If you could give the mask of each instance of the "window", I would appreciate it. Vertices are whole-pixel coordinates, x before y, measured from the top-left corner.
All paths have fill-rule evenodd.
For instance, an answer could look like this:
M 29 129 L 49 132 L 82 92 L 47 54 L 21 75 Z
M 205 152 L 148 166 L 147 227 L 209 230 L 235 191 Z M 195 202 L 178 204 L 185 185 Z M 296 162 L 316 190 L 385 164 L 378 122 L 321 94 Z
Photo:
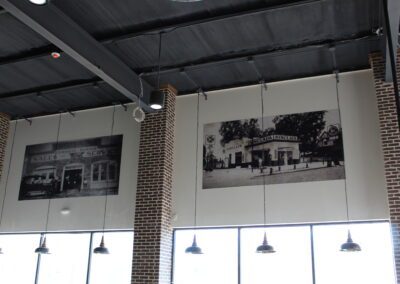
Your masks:
M 50 250 L 50 254 L 41 256 L 39 280 L 38 284 L 51 284 L 55 283 L 60 284 L 68 284 L 72 283 L 77 284 L 82 284 L 86 283 L 86 277 L 88 261 L 90 234 L 49 234 L 47 237 L 47 244 Z
M 385 283 L 386 284 L 395 284 L 395 278 L 393 256 L 393 251 L 389 223 L 367 223 L 363 224 L 352 224 L 350 227 L 353 240 L 361 246 L 362 252 L 346 253 L 339 251 L 340 245 L 346 241 L 348 225 L 328 225 L 314 226 L 315 269 L 316 273 L 316 283 L 331 284 L 341 283 L 346 284 L 360 283 L 367 284 Z
M 303 226 L 299 227 L 274 227 L 265 229 L 261 228 L 241 229 L 241 284 L 261 284 L 268 283 L 272 284 L 291 283 L 312 283 L 312 262 L 310 236 L 310 230 L 309 226 Z M 263 242 L 264 230 L 267 234 L 268 243 L 273 246 L 276 252 L 272 254 L 262 254 L 256 253 L 256 248 Z
M 203 249 L 204 255 L 191 255 L 185 253 L 185 249 L 192 244 L 194 231 L 190 230 L 181 230 L 175 232 L 174 277 L 173 284 L 201 284 L 205 283 L 210 284 L 234 284 L 238 283 L 237 275 L 238 265 L 238 255 L 237 250 L 238 244 L 237 229 L 212 229 L 208 230 L 196 230 L 198 245 Z
M 133 251 L 133 232 L 119 232 L 117 233 L 105 233 L 105 242 L 110 252 L 109 255 L 92 254 L 90 277 L 90 283 L 97 284 L 130 284 L 131 282 L 132 261 Z M 99 245 L 101 239 L 102 233 L 96 233 L 93 237 L 93 248 Z
M 111 181 L 115 181 L 117 176 L 117 165 L 115 161 L 99 161 L 101 162 L 96 162 L 92 164 L 92 181 L 96 182 Z
M 38 256 L 32 251 L 39 245 L 40 236 L 24 234 L 25 235 L 0 235 L 0 246 L 3 250 L 4 254 L 0 255 L 0 283 L 18 284 L 21 283 L 34 283 L 37 264 L 37 260 Z
M 39 246 L 41 234 L 28 234 L 0 235 L 0 247 L 3 248 L 4 254 L 0 255 L 0 283 L 15 284 L 27 283 L 48 284 L 52 283 L 63 284 L 103 284 L 107 283 L 130 284 L 131 279 L 133 244 L 133 232 L 129 231 L 125 232 L 108 232 L 105 234 L 106 240 L 106 244 L 110 251 L 110 255 L 94 255 L 90 250 L 99 245 L 101 233 L 59 233 L 47 234 L 47 245 L 50 250 L 50 254 L 38 256 L 34 251 Z M 91 246 L 91 237 L 93 241 Z
M 393 251 L 390 226 L 388 222 L 365 222 L 350 225 L 353 240 L 361 246 L 362 251 L 349 253 L 339 251 L 340 247 L 347 239 L 348 224 L 303 225 L 295 226 L 270 226 L 266 228 L 200 229 L 196 230 L 198 245 L 203 249 L 204 255 L 189 255 L 185 253 L 185 249 L 192 244 L 193 230 L 175 230 L 173 277 L 173 284 L 221 283 L 262 284 L 268 283 L 275 284 L 295 283 L 300 284 L 352 284 L 356 283 L 371 284 L 381 283 L 390 284 L 396 284 Z M 276 254 L 256 254 L 256 247 L 262 244 L 264 232 L 266 231 L 269 244 L 275 248 Z

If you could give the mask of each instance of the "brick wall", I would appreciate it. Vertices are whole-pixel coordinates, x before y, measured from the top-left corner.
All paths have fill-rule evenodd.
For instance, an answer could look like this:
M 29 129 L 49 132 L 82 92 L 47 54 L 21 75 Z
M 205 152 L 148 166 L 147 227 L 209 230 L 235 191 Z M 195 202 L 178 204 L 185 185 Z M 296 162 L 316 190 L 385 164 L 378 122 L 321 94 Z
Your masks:
M 392 226 L 392 230 L 396 268 L 397 278 L 397 283 L 400 283 L 400 134 L 398 120 L 398 116 L 394 94 L 393 83 L 384 82 L 385 66 L 384 60 L 381 53 L 375 53 L 370 55 L 370 63 L 373 70 L 375 87 L 376 91 L 378 105 L 380 128 L 384 161 L 385 173 L 388 197 L 388 201 L 390 212 L 390 218 Z M 400 67 L 400 50 L 397 51 L 397 66 Z M 397 68 L 397 78 L 400 78 L 400 68 Z
M 9 133 L 9 125 L 10 117 L 4 113 L 0 113 L 0 179 L 2 178 L 4 158 L 5 158 L 5 153 L 8 135 Z
M 134 246 L 132 270 L 132 284 L 163 284 L 170 283 L 172 246 L 171 203 L 174 140 L 176 91 L 170 86 L 163 87 L 167 95 L 163 110 L 147 115 L 145 120 L 141 123 L 138 174 L 134 230 Z

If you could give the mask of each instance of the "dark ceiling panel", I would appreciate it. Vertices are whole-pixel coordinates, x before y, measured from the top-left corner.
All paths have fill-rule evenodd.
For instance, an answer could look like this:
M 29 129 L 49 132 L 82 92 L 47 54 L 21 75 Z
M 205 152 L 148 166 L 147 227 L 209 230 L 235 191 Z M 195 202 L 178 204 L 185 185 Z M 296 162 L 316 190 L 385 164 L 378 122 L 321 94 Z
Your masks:
M 329 39 L 335 39 L 356 34 L 361 31 L 368 32 L 379 25 L 378 19 L 375 15 L 377 7 L 376 1 L 368 0 L 328 0 L 299 6 L 295 8 L 283 8 L 256 15 L 246 16 L 230 19 L 217 23 L 207 23 L 191 27 L 182 28 L 163 35 L 163 47 L 162 66 L 178 65 L 188 61 L 195 62 L 214 57 L 223 56 L 231 53 L 247 51 L 252 52 L 277 49 L 283 47 L 300 45 L 306 42 L 314 42 Z M 145 35 L 128 40 L 108 44 L 109 49 L 128 62 L 132 68 L 151 68 L 157 60 L 158 35 Z
M 279 2 L 289 2 L 291 1 L 273 0 L 233 0 L 203 1 L 195 3 L 183 3 L 166 0 L 136 1 L 128 0 L 86 0 L 74 1 L 54 0 L 53 3 L 89 32 L 98 35 L 119 31 L 124 31 L 133 27 L 148 26 L 156 25 L 162 23 L 166 23 L 171 20 L 175 21 L 180 18 L 187 19 L 195 17 L 205 17 L 216 14 L 222 10 L 230 9 L 234 11 L 254 7 L 265 6 L 266 3 L 275 4 Z
M 94 78 L 93 74 L 70 58 L 70 57 L 64 54 L 63 56 L 58 59 L 52 59 L 50 55 L 48 57 L 35 60 L 31 60 L 20 62 L 14 64 L 0 65 L 0 86 L 0 97 L 2 93 L 14 92 L 23 89 L 37 88 L 39 86 L 55 84 L 67 81 Z
M 17 20 L 9 14 L 5 13 L 0 15 L 0 58 L 13 54 L 15 54 L 29 50 L 42 47 L 48 45 L 47 41 L 22 23 Z
M 162 69 L 178 68 L 161 75 L 161 83 L 170 83 L 182 94 L 194 92 L 200 87 L 206 90 L 211 90 L 257 83 L 260 77 L 246 58 L 252 54 L 255 65 L 267 82 L 332 73 L 331 55 L 327 51 L 328 44 L 339 39 L 352 38 L 350 42 L 335 47 L 340 71 L 355 70 L 368 67 L 368 53 L 379 49 L 383 37 L 371 36 L 373 30 L 381 25 L 378 6 L 379 0 L 303 0 L 299 5 L 277 8 L 259 13 L 178 28 L 163 35 Z M 30 53 L 36 50 L 40 56 L 12 63 L 4 60 L 0 68 L 0 96 L 15 96 L 7 99 L 0 99 L 0 110 L 14 115 L 32 116 L 58 112 L 62 109 L 75 110 L 109 105 L 116 102 L 127 102 L 126 98 L 104 83 L 93 84 L 100 80 L 66 55 L 56 61 L 45 55 L 53 49 L 47 42 L 9 15 L 0 14 L 0 61 L 6 56 Z M 157 27 L 250 10 L 273 5 L 297 2 L 293 0 L 205 0 L 195 3 L 182 3 L 165 0 L 137 1 L 133 0 L 86 0 L 74 1 L 52 0 L 51 5 L 55 5 L 85 29 L 100 39 Z M 107 47 L 137 72 L 156 70 L 158 50 L 158 34 L 148 34 L 117 40 L 107 40 Z M 156 75 L 152 74 L 144 77 L 152 86 L 157 84 Z M 39 97 L 36 89 L 45 90 Z M 354 40 L 368 35 L 368 39 Z M 182 73 L 182 66 L 190 79 Z

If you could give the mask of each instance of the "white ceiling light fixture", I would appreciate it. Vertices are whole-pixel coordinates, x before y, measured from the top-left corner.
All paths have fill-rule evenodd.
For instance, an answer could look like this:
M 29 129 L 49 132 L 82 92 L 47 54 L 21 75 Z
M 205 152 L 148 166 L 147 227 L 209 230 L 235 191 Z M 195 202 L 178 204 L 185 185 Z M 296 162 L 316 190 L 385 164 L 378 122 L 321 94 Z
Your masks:
M 30 3 L 37 5 L 45 5 L 50 1 L 48 0 L 29 0 Z

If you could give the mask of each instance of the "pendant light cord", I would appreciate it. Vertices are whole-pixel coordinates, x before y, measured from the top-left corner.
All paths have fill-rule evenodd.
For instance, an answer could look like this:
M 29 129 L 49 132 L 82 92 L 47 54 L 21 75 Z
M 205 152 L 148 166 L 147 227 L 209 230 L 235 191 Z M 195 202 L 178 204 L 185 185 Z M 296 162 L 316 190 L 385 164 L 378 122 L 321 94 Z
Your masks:
M 343 155 L 343 161 L 346 161 L 345 157 L 343 133 L 343 128 L 341 110 L 340 106 L 339 87 L 339 72 L 337 68 L 337 62 L 335 50 L 335 46 L 328 49 L 331 53 L 332 57 L 332 62 L 333 72 L 335 75 L 336 97 L 337 105 L 338 109 L 339 121 L 342 135 Z M 343 165 L 344 173 L 345 176 L 344 179 L 345 203 L 346 209 L 346 214 L 347 222 L 351 221 L 350 220 L 349 215 L 348 196 L 347 185 L 347 180 L 346 167 L 347 166 Z
M 264 134 L 264 86 L 265 82 L 264 81 L 260 81 L 260 85 L 261 107 L 261 125 L 262 131 L 261 136 L 265 135 Z M 266 225 L 266 187 L 265 174 L 264 172 L 262 176 L 263 178 L 263 217 L 264 225 Z M 261 171 L 263 166 L 265 155 L 265 146 L 263 146 L 262 157 L 262 161 L 260 167 L 261 167 L 260 170 Z
M 198 136 L 199 128 L 199 106 L 200 92 L 198 92 L 197 95 L 197 115 L 196 134 L 196 156 L 195 163 L 196 161 L 195 168 L 195 194 L 194 199 L 195 197 L 194 211 L 194 227 L 196 230 L 197 224 L 197 203 L 198 183 L 198 145 L 199 145 L 198 141 L 199 135 Z
M 160 75 L 161 63 L 161 59 L 162 43 L 162 36 L 163 32 L 160 32 L 159 35 L 159 41 L 158 58 L 158 62 L 157 79 L 157 88 L 159 91 L 160 87 Z
M 109 166 L 107 163 L 106 174 L 107 181 L 106 184 L 106 190 L 104 206 L 103 224 L 102 229 L 102 233 L 104 237 L 105 226 L 106 222 L 106 217 L 108 200 L 108 196 L 109 178 Z M 115 121 L 115 115 L 116 107 L 114 104 L 112 116 L 112 120 L 110 136 L 110 141 L 111 141 L 113 133 Z M 99 174 L 101 174 L 100 171 Z
M 57 132 L 56 140 L 55 153 L 54 158 L 55 156 L 55 161 L 57 161 L 57 155 L 59 140 L 60 130 L 61 124 L 62 114 L 60 111 L 59 116 Z M 47 233 L 48 227 L 49 218 L 51 202 L 51 197 L 49 197 L 48 202 L 46 218 L 45 229 L 45 234 Z M 57 176 L 57 172 L 56 171 L 55 176 Z
M 7 172 L 5 185 L 4 194 L 2 202 L 2 204 L 0 216 L 0 229 L 2 225 L 4 206 L 7 193 L 8 184 L 11 167 L 13 152 L 14 147 L 15 137 L 17 129 L 18 120 L 16 120 L 15 123 L 14 130 L 11 147 L 10 152 L 10 154 L 8 166 L 8 170 Z
M 338 71 L 335 71 L 336 89 L 336 96 L 338 109 L 340 126 L 342 130 L 342 144 L 344 145 L 343 134 L 343 128 L 341 112 L 340 107 L 339 88 L 339 76 Z M 350 221 L 349 214 L 348 198 L 347 183 L 347 178 L 346 169 L 345 165 L 343 165 L 345 178 L 344 179 L 345 191 L 345 195 L 346 215 L 348 223 Z M 344 147 L 343 148 L 343 159 L 345 162 L 345 154 Z

